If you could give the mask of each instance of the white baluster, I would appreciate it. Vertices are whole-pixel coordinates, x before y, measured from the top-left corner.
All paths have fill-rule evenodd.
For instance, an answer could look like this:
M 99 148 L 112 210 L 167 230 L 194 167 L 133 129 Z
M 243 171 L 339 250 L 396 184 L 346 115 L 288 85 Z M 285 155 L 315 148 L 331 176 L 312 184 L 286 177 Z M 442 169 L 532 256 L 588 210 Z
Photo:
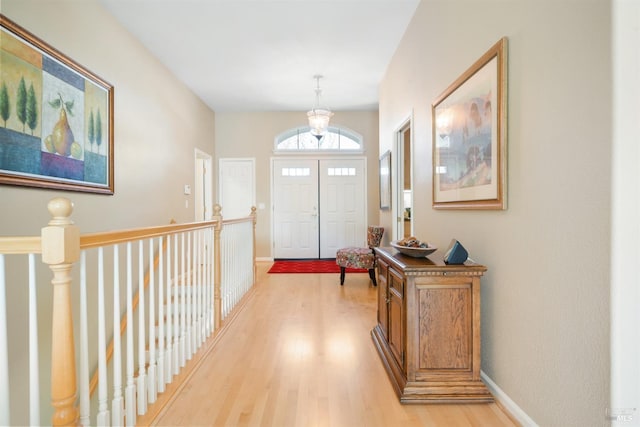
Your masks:
M 198 269 L 199 271 L 198 260 L 198 232 L 197 230 L 193 232 L 193 257 L 192 280 L 193 295 L 192 306 L 193 306 L 192 313 L 193 320 L 192 341 L 192 352 L 194 355 L 198 348 L 199 338 L 199 328 L 200 324 L 199 317 L 199 301 L 200 299 L 199 290 Z
M 88 332 L 87 309 L 87 299 L 86 260 L 86 251 L 81 251 L 80 268 L 80 367 L 79 378 L 80 376 L 79 390 L 80 394 L 79 399 L 79 420 L 81 425 L 86 426 L 90 426 L 90 383 L 88 357 Z
M 228 288 L 228 297 L 227 316 L 229 315 L 233 307 L 235 295 L 235 282 L 236 278 L 235 275 L 233 259 L 234 251 L 234 228 L 233 224 L 228 233 L 227 248 L 227 270 L 228 280 L 227 284 Z
M 198 272 L 199 294 L 199 312 L 198 316 L 199 322 L 199 336 L 198 347 L 200 347 L 204 341 L 206 334 L 206 328 L 204 302 L 205 298 L 204 275 L 204 248 L 203 229 L 198 232 Z
M 209 239 L 209 229 L 205 229 L 203 233 L 203 276 L 204 298 L 204 314 L 203 312 L 205 326 L 204 335 L 204 341 L 209 337 L 211 332 L 210 317 L 210 303 L 211 297 L 209 283 L 210 285 L 209 277 L 210 265 L 209 254 L 210 250 Z
M 163 295 L 164 293 L 164 254 L 162 237 L 158 238 L 159 263 L 158 264 L 158 322 L 159 326 L 158 335 L 157 373 L 157 392 L 162 393 L 165 388 L 165 341 L 165 332 L 164 328 L 165 324 L 165 315 L 164 310 L 165 300 Z
M 192 350 L 191 344 L 192 322 L 192 309 L 191 305 L 192 295 L 192 277 L 191 248 L 191 233 L 187 232 L 187 244 L 186 251 L 187 261 L 186 265 L 187 270 L 185 286 L 186 290 L 186 343 L 185 356 L 186 360 L 191 360 Z
M 232 283 L 233 295 L 231 308 L 235 307 L 236 304 L 239 299 L 239 291 L 240 279 L 238 267 L 239 262 L 238 256 L 237 243 L 237 239 L 240 237 L 238 231 L 238 225 L 234 225 L 233 239 L 231 243 L 232 247 L 230 260 L 231 264 L 232 273 L 233 281 Z
M 139 315 L 138 320 L 138 362 L 139 364 L 137 382 L 137 411 L 138 415 L 144 415 L 147 411 L 146 375 L 145 360 L 146 349 L 145 330 L 145 299 L 144 280 L 143 241 L 139 240 L 138 274 L 138 292 L 139 300 L 138 311 Z
M 29 400 L 30 406 L 30 425 L 40 425 L 40 415 L 39 376 L 38 345 L 37 308 L 36 278 L 35 255 L 29 253 L 29 373 L 29 382 L 30 386 L 29 391 L 30 396 Z
M 209 274 L 209 253 L 210 249 L 208 237 L 209 229 L 205 229 L 203 235 L 204 241 L 203 246 L 203 274 L 204 296 L 204 313 L 205 335 L 205 340 L 210 334 L 210 301 Z
M 136 426 L 136 388 L 134 380 L 134 359 L 133 314 L 133 306 L 132 297 L 133 293 L 132 274 L 132 245 L 129 241 L 127 244 L 127 259 L 126 263 L 127 275 L 127 327 L 126 331 L 127 347 L 126 361 L 127 365 L 127 385 L 125 391 L 125 399 L 126 421 L 127 426 Z
M 167 343 L 165 355 L 165 365 L 166 369 L 165 378 L 165 383 L 167 384 L 171 383 L 173 370 L 173 335 L 172 331 L 173 325 L 173 321 L 172 316 L 174 312 L 172 288 L 172 279 L 171 270 L 172 260 L 171 256 L 172 246 L 171 244 L 172 236 L 168 234 L 167 239 L 166 283 L 167 319 L 166 339 Z
M 229 260 L 232 280 L 230 284 L 231 288 L 231 296 L 230 312 L 237 302 L 238 298 L 238 290 L 239 280 L 237 265 L 237 240 L 239 236 L 238 233 L 238 225 L 234 224 L 231 235 L 230 244 L 231 247 Z
M 200 241 L 200 235 L 199 231 L 194 231 L 194 278 L 195 300 L 194 308 L 195 326 L 193 348 L 194 348 L 193 352 L 195 353 L 199 347 L 200 343 L 201 326 L 200 311 L 200 300 L 201 302 L 200 287 L 201 283 L 200 278 L 200 249 L 199 245 Z
M 165 384 L 169 384 L 171 382 L 173 375 L 173 370 L 172 366 L 173 360 L 172 356 L 173 354 L 173 335 L 170 330 L 173 326 L 173 321 L 171 316 L 173 311 L 173 296 L 171 293 L 171 235 L 167 235 L 167 298 L 166 296 L 167 303 L 167 326 L 166 330 L 167 346 L 165 353 L 165 360 L 164 365 L 166 369 L 164 377 Z
M 230 304 L 230 286 L 231 272 L 229 267 L 230 251 L 229 239 L 231 231 L 231 227 L 229 225 L 223 232 L 224 237 L 223 252 L 224 259 L 223 268 L 223 308 L 224 306 L 223 314 L 223 318 L 226 318 L 229 313 Z
M 186 323 L 186 292 L 185 273 L 186 269 L 185 260 L 185 233 L 182 233 L 181 238 L 181 271 L 180 284 L 181 288 L 180 315 L 180 366 L 184 367 L 186 363 L 186 332 L 187 328 Z
M 179 259 L 178 255 L 179 245 L 178 235 L 174 235 L 174 243 L 173 247 L 174 251 L 174 266 L 172 279 L 173 283 L 172 301 L 173 311 L 174 325 L 172 333 L 173 341 L 173 353 L 172 357 L 173 361 L 173 375 L 178 375 L 181 363 L 180 360 L 180 344 L 179 340 L 180 334 L 180 320 L 181 312 L 179 309 L 180 300 L 179 296 L 180 290 L 178 283 L 179 271 L 178 265 Z
M 215 241 L 215 236 L 216 232 L 214 227 L 211 231 L 210 242 L 210 248 L 211 274 L 211 285 L 212 303 L 212 315 L 211 313 L 212 319 L 211 321 L 212 325 L 212 332 L 216 332 L 216 317 L 219 313 L 216 313 L 215 286 L 216 280 L 216 257 L 217 255 Z
M 6 303 L 5 260 L 4 255 L 0 253 L 0 425 L 11 425 L 10 418 L 10 403 L 9 380 L 8 355 L 7 317 Z
M 226 244 L 224 236 L 227 227 L 225 227 L 221 233 L 220 244 L 220 271 L 221 269 L 220 277 L 221 275 L 220 284 L 220 296 L 221 300 L 220 309 L 220 314 L 222 321 L 225 317 L 225 296 L 226 288 L 225 255 L 225 246 Z
M 205 314 L 204 312 L 205 330 L 205 339 L 210 336 L 211 330 L 210 318 L 211 316 L 210 304 L 211 298 L 209 285 L 210 285 L 209 277 L 210 267 L 210 259 L 209 255 L 210 251 L 209 237 L 209 229 L 206 229 L 204 233 L 204 249 L 203 256 L 204 262 L 203 281 L 205 293 L 204 302 L 204 306 Z
M 156 386 L 157 382 L 156 375 L 155 326 L 156 322 L 155 315 L 155 279 L 154 256 L 154 250 L 153 239 L 149 238 L 149 262 L 148 266 L 149 274 L 149 318 L 148 322 L 149 334 L 148 344 L 149 350 L 149 364 L 147 376 L 148 403 L 154 403 L 157 396 Z
M 112 419 L 113 425 L 120 426 L 124 425 L 125 414 L 124 411 L 124 402 L 122 394 L 122 364 L 120 322 L 121 317 L 120 304 L 120 287 L 119 248 L 117 244 L 113 248 L 113 277 L 114 281 L 113 286 L 113 384 Z M 130 329 L 133 325 L 128 325 Z
M 106 345 L 106 338 L 105 329 L 106 325 L 105 316 L 104 274 L 104 252 L 103 247 L 99 247 L 98 250 L 98 373 L 99 377 L 98 388 L 98 403 L 97 426 L 110 426 L 110 414 L 108 409 L 107 380 Z

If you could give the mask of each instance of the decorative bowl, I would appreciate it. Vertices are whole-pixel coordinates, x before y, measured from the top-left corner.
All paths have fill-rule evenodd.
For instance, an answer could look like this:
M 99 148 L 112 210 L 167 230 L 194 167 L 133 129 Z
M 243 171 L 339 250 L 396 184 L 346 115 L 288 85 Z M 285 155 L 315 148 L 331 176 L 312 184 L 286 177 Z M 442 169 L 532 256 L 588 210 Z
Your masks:
M 405 255 L 418 258 L 425 257 L 435 252 L 438 248 L 431 246 L 425 248 L 417 247 L 412 247 L 402 246 L 397 243 L 399 241 L 390 242 L 391 246 L 397 250 L 401 253 Z

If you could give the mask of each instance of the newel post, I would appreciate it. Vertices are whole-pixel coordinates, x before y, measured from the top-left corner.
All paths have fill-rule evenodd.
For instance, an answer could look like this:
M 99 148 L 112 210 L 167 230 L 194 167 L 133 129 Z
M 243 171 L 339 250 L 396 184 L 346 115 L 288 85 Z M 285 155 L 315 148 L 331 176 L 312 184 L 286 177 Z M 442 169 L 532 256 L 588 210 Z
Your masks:
M 218 204 L 214 204 L 214 213 L 213 218 L 216 222 L 214 230 L 214 311 L 215 315 L 214 320 L 214 330 L 218 330 L 221 324 L 222 315 L 221 310 L 221 255 L 221 246 L 220 237 L 222 229 L 222 223 L 223 219 L 221 213 L 221 206 Z
M 48 205 L 48 209 L 52 217 L 47 226 L 42 229 L 42 259 L 44 263 L 48 264 L 53 273 L 52 283 L 53 289 L 52 338 L 51 381 L 51 396 L 54 413 L 52 417 L 52 425 L 56 426 L 71 425 L 77 425 L 79 413 L 76 404 L 76 375 L 71 296 L 71 272 L 74 262 L 79 259 L 80 247 L 80 235 L 78 227 L 74 225 L 70 218 L 73 208 L 73 203 L 65 198 L 53 198 Z

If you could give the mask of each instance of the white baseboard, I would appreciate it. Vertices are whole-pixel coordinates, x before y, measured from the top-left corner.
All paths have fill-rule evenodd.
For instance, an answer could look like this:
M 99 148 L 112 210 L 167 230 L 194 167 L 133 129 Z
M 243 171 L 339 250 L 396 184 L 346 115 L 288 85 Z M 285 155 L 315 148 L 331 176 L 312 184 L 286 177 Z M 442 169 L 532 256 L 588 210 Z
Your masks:
M 481 372 L 481 377 L 489 390 L 502 407 L 517 421 L 524 427 L 538 427 L 534 420 L 529 417 L 517 404 L 498 387 L 496 383 L 491 380 L 482 370 Z
M 269 257 L 256 257 L 256 261 L 259 262 L 273 262 L 274 260 L 273 258 Z

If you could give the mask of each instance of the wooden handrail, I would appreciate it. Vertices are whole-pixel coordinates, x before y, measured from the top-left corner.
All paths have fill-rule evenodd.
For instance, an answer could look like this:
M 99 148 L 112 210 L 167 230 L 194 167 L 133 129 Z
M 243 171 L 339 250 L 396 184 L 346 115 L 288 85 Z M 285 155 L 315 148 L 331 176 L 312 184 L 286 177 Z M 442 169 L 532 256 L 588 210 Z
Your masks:
M 29 236 L 27 237 L 0 237 L 0 254 L 20 254 L 41 253 L 42 241 L 41 236 Z
M 209 221 L 179 224 L 172 223 L 171 225 L 150 227 L 126 230 L 113 231 L 82 234 L 80 237 L 80 249 L 88 249 L 102 246 L 106 246 L 135 241 L 146 238 L 165 236 L 179 232 L 189 231 L 212 227 L 215 228 L 219 219 L 214 219 Z M 27 254 L 31 253 L 38 254 L 42 252 L 42 241 L 41 236 L 17 236 L 15 237 L 0 237 L 0 254 Z M 226 220 L 223 220 L 223 226 L 228 225 L 245 222 L 255 221 L 254 216 L 250 216 Z
M 179 224 L 175 224 L 163 226 L 158 226 L 135 229 L 94 233 L 81 235 L 80 240 L 80 245 L 81 249 L 85 249 L 118 244 L 156 237 L 161 237 L 176 233 L 196 230 L 206 228 L 215 227 L 216 220 L 202 222 Z

